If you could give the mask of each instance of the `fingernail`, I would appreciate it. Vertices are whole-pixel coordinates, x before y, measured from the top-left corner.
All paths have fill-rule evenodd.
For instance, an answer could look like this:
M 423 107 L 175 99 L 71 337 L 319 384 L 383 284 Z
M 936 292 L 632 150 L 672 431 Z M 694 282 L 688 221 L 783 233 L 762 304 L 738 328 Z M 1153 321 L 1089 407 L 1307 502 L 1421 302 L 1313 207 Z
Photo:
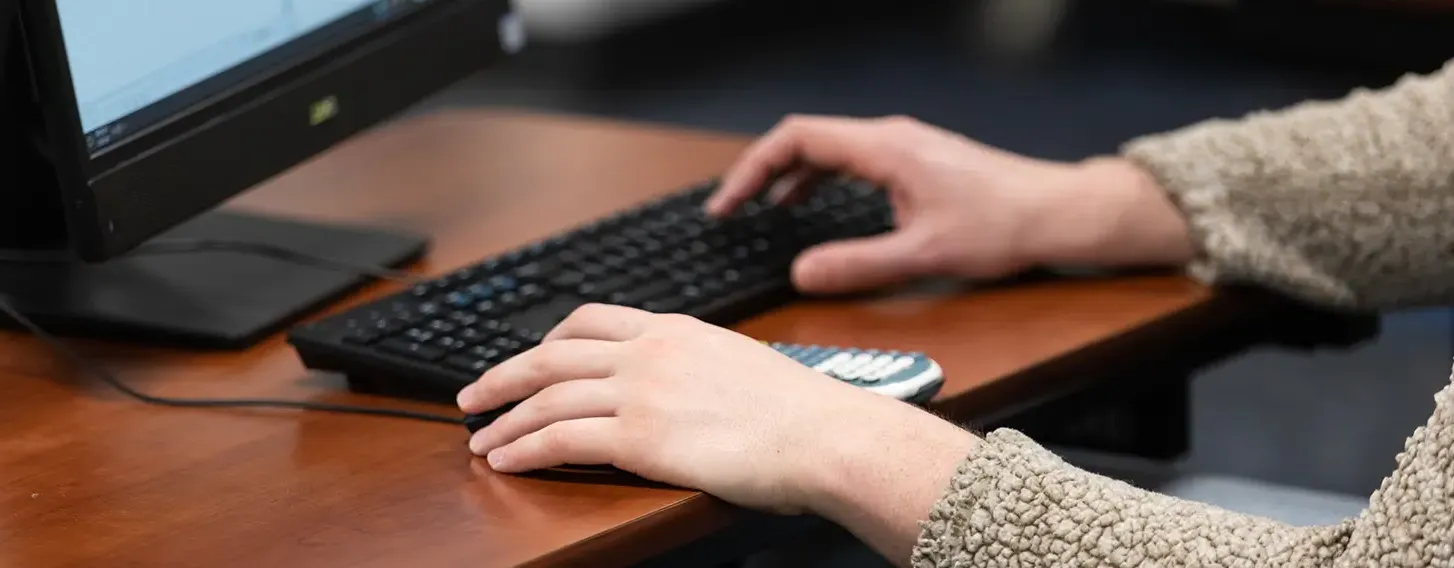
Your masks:
M 463 410 L 469 401 L 473 385 L 473 383 L 466 386 L 457 393 L 456 402 L 458 407 Z
M 502 451 L 496 450 L 489 453 L 486 459 L 493 469 L 500 470 L 505 467 L 506 461 Z
M 475 433 L 469 440 L 469 445 L 471 452 L 477 455 L 484 455 L 484 451 L 487 447 L 485 440 L 484 430 Z
M 780 205 L 788 196 L 794 188 L 794 183 L 788 180 L 777 180 L 770 188 L 767 195 L 767 199 L 771 204 Z

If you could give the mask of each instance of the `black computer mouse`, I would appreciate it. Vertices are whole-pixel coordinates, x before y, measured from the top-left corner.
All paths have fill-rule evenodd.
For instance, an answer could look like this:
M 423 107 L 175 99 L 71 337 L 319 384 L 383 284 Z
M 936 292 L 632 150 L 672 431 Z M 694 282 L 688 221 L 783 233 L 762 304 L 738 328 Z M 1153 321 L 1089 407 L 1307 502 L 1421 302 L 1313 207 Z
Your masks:
M 472 435 L 492 423 L 519 403 L 512 403 L 500 408 L 480 413 L 472 414 L 467 415 L 463 420 L 464 424 Z

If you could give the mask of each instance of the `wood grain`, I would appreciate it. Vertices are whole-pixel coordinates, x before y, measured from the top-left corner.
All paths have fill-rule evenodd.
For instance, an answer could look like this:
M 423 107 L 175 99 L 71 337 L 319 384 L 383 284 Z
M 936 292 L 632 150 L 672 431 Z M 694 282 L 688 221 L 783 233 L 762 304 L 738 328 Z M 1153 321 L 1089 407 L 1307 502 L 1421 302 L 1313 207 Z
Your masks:
M 32 568 L 82 566 L 338 567 L 572 565 L 621 565 L 704 535 L 734 521 L 737 511 L 693 491 L 626 484 L 495 475 L 468 456 L 464 428 L 373 418 L 303 413 L 176 409 L 142 406 L 69 369 L 30 338 L 10 333 L 0 353 L 0 565 Z M 436 274 L 722 172 L 747 141 L 739 137 L 575 118 L 481 111 L 453 111 L 397 124 L 358 139 L 237 199 L 231 206 L 288 215 L 414 227 L 436 235 L 435 249 L 417 269 Z M 805 302 L 745 323 L 739 329 L 763 339 L 920 349 L 941 360 L 950 378 L 942 400 L 966 399 L 1045 361 L 1101 345 L 1107 340 L 1210 303 L 1210 291 L 1178 277 L 1147 277 L 1115 280 L 1041 283 L 991 289 L 902 293 L 882 298 Z M 243 353 L 194 353 L 90 343 L 84 347 L 138 387 L 169 395 L 294 397 L 339 402 L 389 404 L 450 412 L 454 410 L 344 393 L 342 379 L 307 373 L 279 337 Z M 390 291 L 382 284 L 351 301 Z

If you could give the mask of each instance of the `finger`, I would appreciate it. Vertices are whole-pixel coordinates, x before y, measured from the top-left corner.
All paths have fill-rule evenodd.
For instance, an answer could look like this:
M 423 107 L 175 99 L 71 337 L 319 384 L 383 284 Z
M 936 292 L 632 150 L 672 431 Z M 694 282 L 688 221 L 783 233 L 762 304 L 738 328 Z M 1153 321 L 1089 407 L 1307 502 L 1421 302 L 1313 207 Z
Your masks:
M 806 168 L 798 167 L 777 178 L 768 185 L 766 193 L 768 202 L 775 204 L 780 203 L 789 196 L 799 190 L 803 181 L 808 175 Z
M 518 473 L 567 465 L 610 465 L 618 460 L 619 436 L 617 432 L 620 422 L 614 418 L 597 417 L 558 422 L 526 435 L 515 441 L 488 453 L 487 460 L 495 471 L 505 473 Z
M 576 309 L 568 317 L 547 333 L 541 342 L 548 342 L 567 339 L 590 339 L 608 341 L 626 341 L 639 336 L 645 331 L 653 313 L 629 307 L 603 304 L 587 304 Z
M 903 230 L 875 236 L 831 242 L 807 250 L 795 260 L 792 276 L 795 286 L 808 293 L 843 293 L 863 291 L 895 284 L 924 275 L 926 271 L 921 242 Z
M 827 171 L 805 167 L 800 167 L 773 183 L 767 194 L 767 202 L 774 206 L 790 206 L 800 202 L 831 175 Z
M 587 418 L 614 416 L 621 402 L 615 383 L 601 379 L 591 379 L 558 383 L 543 389 L 535 395 L 528 398 L 473 435 L 470 442 L 471 451 L 479 455 L 484 455 L 497 448 L 513 442 L 524 436 L 558 422 Z
M 462 389 L 457 396 L 457 402 L 461 411 L 472 414 L 493 410 L 506 404 L 523 400 L 554 384 L 581 379 L 597 379 L 613 376 L 623 345 L 616 342 L 581 339 L 573 339 L 545 343 L 509 359 L 486 372 L 480 379 Z
M 889 171 L 884 152 L 875 151 L 880 141 L 874 134 L 872 123 L 859 119 L 831 117 L 799 117 L 785 120 L 747 149 L 735 164 L 729 168 L 718 189 L 706 204 L 707 213 L 715 215 L 725 215 L 758 192 L 776 175 L 797 166 L 848 173 L 881 183 Z

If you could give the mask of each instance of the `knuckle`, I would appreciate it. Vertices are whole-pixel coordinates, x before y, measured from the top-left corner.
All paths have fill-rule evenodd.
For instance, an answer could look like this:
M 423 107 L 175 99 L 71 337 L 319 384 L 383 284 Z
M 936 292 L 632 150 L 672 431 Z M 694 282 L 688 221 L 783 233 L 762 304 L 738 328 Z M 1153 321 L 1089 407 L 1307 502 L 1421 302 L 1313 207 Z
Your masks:
M 883 124 L 899 128 L 916 126 L 920 124 L 918 120 L 911 116 L 903 114 L 895 114 L 883 117 L 881 120 Z
M 880 120 L 880 125 L 888 134 L 896 136 L 905 136 L 913 134 L 921 129 L 922 124 L 918 119 L 905 115 L 893 115 L 885 117 Z
M 653 438 L 661 433 L 659 420 L 650 413 L 637 412 L 620 416 L 622 426 L 619 438 L 629 447 L 653 447 L 659 442 Z
M 927 230 L 912 231 L 904 236 L 913 244 L 914 256 L 909 259 L 912 269 L 924 272 L 932 272 L 945 269 L 953 265 L 955 251 L 961 248 L 952 236 L 941 230 Z
M 561 428 L 552 425 L 545 428 L 540 431 L 538 437 L 540 447 L 546 452 L 554 454 L 563 453 L 569 450 L 570 444 L 568 437 Z
M 531 350 L 528 356 L 523 357 L 524 361 L 525 371 L 531 375 L 541 375 L 549 373 L 554 361 L 559 355 L 560 348 L 557 344 L 547 343 L 538 346 Z
M 597 303 L 588 303 L 575 308 L 566 319 L 566 321 L 580 321 L 593 319 L 601 316 L 609 308 L 605 304 Z
M 780 126 L 787 128 L 793 127 L 796 125 L 801 125 L 804 121 L 808 120 L 808 116 L 800 113 L 788 113 L 780 122 Z
M 790 137 L 798 135 L 815 123 L 816 119 L 810 115 L 800 114 L 789 114 L 782 119 L 774 130 L 779 134 L 783 136 Z
M 655 334 L 645 335 L 639 338 L 637 346 L 644 351 L 650 353 L 659 353 L 664 352 L 670 349 L 672 341 L 671 335 Z
M 634 346 L 640 357 L 648 361 L 657 361 L 673 351 L 674 349 L 673 345 L 674 341 L 670 335 L 644 335 L 637 339 Z
M 662 324 L 671 328 L 678 328 L 697 325 L 702 321 L 697 318 L 689 315 L 677 313 L 669 313 L 658 316 Z
M 544 414 L 551 414 L 551 410 L 561 404 L 562 383 L 558 383 L 544 388 L 528 400 L 529 413 Z M 524 404 L 520 406 L 528 406 Z

